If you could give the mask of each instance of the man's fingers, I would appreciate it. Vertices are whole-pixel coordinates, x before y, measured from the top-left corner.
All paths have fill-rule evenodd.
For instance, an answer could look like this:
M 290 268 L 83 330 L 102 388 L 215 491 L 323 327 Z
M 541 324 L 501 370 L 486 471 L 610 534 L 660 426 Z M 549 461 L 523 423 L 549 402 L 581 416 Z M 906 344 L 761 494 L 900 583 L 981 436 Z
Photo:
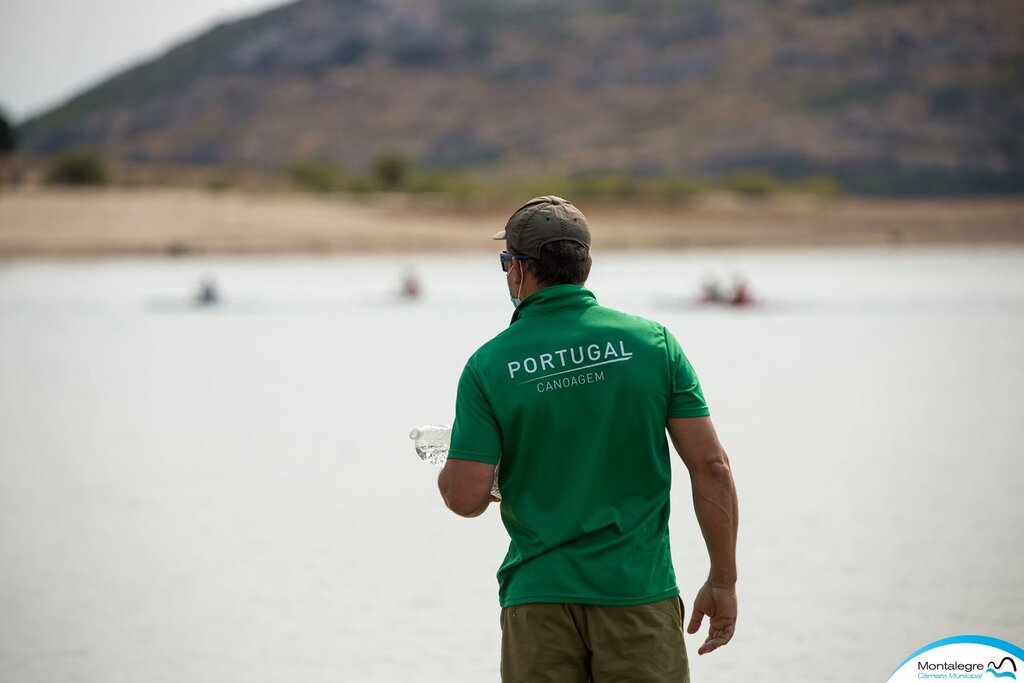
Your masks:
M 698 655 L 703 655 L 712 652 L 724 643 L 717 639 L 709 637 L 700 647 L 698 650 Z
M 698 650 L 698 655 L 703 655 L 709 653 L 726 644 L 731 641 L 735 628 L 731 626 L 724 629 L 709 629 L 708 637 Z
M 687 631 L 689 634 L 693 634 L 697 632 L 704 616 L 702 612 L 694 604 L 694 607 L 687 627 Z

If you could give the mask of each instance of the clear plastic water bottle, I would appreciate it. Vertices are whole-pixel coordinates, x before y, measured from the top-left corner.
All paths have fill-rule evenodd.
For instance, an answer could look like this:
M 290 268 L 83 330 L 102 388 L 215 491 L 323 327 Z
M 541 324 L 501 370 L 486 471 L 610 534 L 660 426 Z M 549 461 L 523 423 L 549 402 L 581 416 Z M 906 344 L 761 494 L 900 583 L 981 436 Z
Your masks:
M 412 430 L 409 435 L 410 439 L 414 440 L 416 452 L 422 460 L 440 467 L 444 466 L 450 445 L 451 425 L 423 425 Z
M 409 436 L 414 442 L 416 451 L 420 458 L 426 462 L 442 468 L 445 464 L 450 446 L 451 425 L 425 425 L 412 429 Z M 500 499 L 501 495 L 498 486 L 498 471 L 496 467 L 492 486 L 491 495 Z

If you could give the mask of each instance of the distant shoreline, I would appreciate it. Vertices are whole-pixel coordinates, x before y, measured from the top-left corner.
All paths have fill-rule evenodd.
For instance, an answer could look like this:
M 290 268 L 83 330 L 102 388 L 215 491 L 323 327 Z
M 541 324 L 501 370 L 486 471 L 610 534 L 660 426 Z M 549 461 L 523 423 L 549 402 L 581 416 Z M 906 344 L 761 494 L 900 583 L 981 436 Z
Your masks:
M 423 196 L 324 197 L 300 193 L 213 192 L 199 189 L 123 189 L 74 190 L 41 188 L 0 190 L 0 258 L 132 255 L 238 254 L 336 254 L 423 251 L 478 251 L 498 248 L 489 239 L 515 207 L 452 202 Z M 723 195 L 712 195 L 678 203 L 578 201 L 592 225 L 595 250 L 874 245 L 969 244 L 1024 244 L 1024 197 L 923 199 L 812 198 L 789 196 L 754 199 Z

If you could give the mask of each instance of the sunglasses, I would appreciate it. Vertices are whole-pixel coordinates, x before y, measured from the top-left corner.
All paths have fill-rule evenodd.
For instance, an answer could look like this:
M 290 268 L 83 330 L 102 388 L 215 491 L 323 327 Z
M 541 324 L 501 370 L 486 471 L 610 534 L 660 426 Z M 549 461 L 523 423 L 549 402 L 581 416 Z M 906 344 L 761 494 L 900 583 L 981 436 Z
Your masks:
M 530 256 L 515 254 L 511 254 L 506 251 L 502 251 L 499 255 L 499 259 L 501 268 L 504 273 L 508 273 L 512 266 L 512 263 L 516 260 L 522 261 L 529 260 Z

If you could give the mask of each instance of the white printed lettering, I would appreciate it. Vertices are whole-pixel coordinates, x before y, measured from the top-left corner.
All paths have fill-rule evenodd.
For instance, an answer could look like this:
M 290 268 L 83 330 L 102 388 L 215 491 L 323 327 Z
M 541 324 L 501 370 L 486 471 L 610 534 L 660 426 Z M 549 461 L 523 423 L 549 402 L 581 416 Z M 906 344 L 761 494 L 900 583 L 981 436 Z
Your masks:
M 559 389 L 566 389 L 586 384 L 592 384 L 605 381 L 604 371 L 595 373 L 584 373 L 551 379 L 541 382 L 536 382 L 535 386 L 538 393 L 544 393 Z
M 626 350 L 624 341 L 614 342 L 601 342 L 549 351 L 506 363 L 510 378 L 514 380 L 522 372 L 532 375 L 539 372 L 544 374 L 535 380 L 542 380 L 595 367 L 629 361 L 632 357 L 632 353 Z M 576 380 L 567 377 L 559 383 L 538 384 L 538 391 L 547 391 L 552 389 L 573 386 L 577 383 L 584 383 L 586 375 L 578 375 Z M 528 384 L 534 381 L 528 378 L 518 383 Z M 557 355 L 558 362 L 554 361 Z

